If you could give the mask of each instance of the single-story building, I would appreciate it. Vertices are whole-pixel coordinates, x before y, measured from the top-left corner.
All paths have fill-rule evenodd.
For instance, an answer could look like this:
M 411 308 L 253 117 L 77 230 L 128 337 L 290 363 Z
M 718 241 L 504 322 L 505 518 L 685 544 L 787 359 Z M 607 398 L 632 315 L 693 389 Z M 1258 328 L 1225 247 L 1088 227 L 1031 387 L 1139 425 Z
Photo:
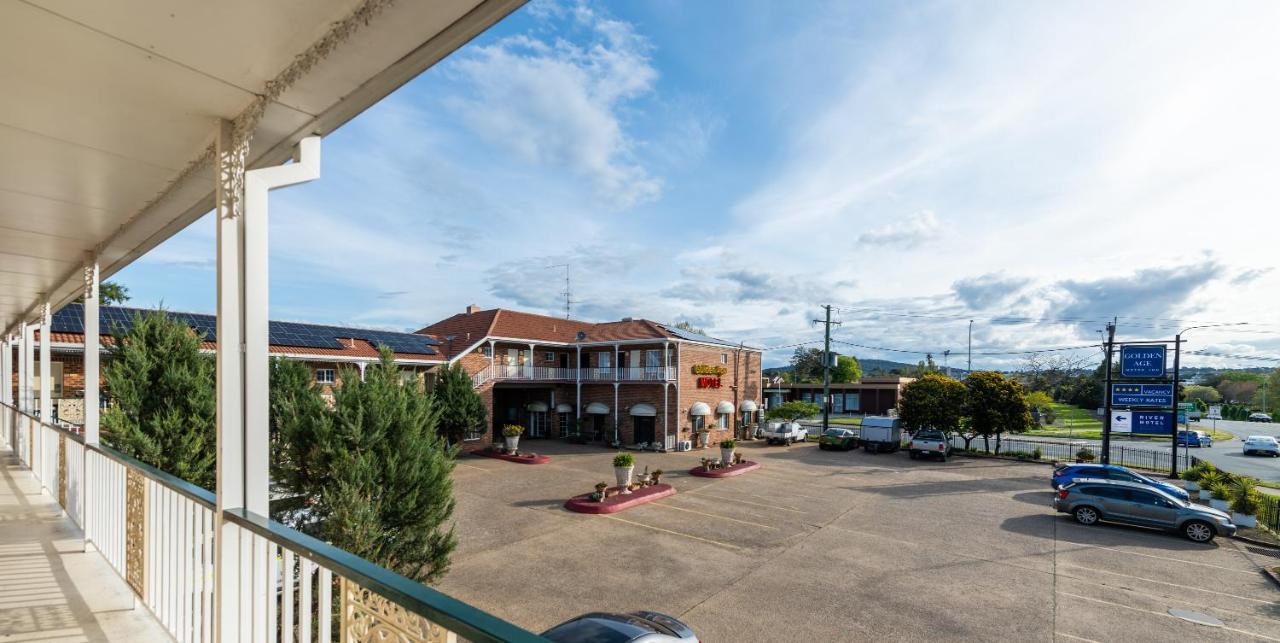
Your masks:
M 897 407 L 904 387 L 916 378 L 895 376 L 865 377 L 858 382 L 830 384 L 830 398 L 827 403 L 832 414 L 882 415 Z M 802 401 L 822 404 L 823 388 L 822 383 L 785 383 L 772 386 L 764 391 L 770 408 L 786 401 Z

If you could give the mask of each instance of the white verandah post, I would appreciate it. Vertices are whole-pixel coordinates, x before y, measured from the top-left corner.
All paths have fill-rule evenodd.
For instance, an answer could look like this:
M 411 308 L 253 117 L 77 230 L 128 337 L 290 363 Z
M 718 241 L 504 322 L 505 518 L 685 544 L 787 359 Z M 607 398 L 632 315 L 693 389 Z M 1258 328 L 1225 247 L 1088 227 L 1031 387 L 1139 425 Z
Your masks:
M 215 216 L 217 231 L 217 414 L 215 612 L 215 640 L 266 640 L 269 626 L 261 609 L 252 609 L 251 599 L 262 606 L 268 599 L 262 586 L 249 582 L 268 568 L 266 545 L 261 541 L 251 550 L 240 538 L 240 530 L 226 520 L 225 511 L 239 509 L 268 517 L 269 451 L 269 402 L 267 204 L 270 189 L 312 180 L 319 175 L 319 137 L 308 137 L 300 141 L 294 164 L 244 171 L 248 141 L 236 138 L 232 123 L 221 120 L 215 148 L 216 175 Z M 241 590 L 253 586 L 255 594 L 247 597 Z
M 13 339 L 11 335 L 5 335 L 3 342 L 3 354 L 0 354 L 0 378 L 3 382 L 3 387 L 0 391 L 0 402 L 12 405 L 13 381 L 12 359 L 13 355 Z M 0 426 L 4 433 L 5 445 L 11 449 L 16 449 L 14 427 L 16 423 L 12 412 L 6 408 L 3 412 L 3 418 Z
M 88 472 L 90 447 L 99 444 L 100 402 L 100 369 L 99 282 L 99 266 L 96 257 L 91 255 L 88 259 L 84 271 L 83 337 L 84 393 L 84 440 L 85 448 L 81 450 L 81 472 Z M 80 502 L 80 524 L 86 526 L 90 502 Z M 86 531 L 84 542 L 86 546 L 90 540 Z M 89 498 L 88 493 L 83 493 L 82 498 Z

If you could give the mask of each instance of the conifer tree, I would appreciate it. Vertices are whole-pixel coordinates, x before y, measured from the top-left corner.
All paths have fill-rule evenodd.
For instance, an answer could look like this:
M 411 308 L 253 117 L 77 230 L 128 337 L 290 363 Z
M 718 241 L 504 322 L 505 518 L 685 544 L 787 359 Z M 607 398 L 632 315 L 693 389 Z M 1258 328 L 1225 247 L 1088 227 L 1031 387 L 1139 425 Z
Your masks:
M 439 410 L 431 394 L 403 383 L 391 351 L 382 349 L 379 362 L 366 368 L 364 381 L 353 369 L 343 369 L 332 409 L 315 407 L 318 391 L 299 384 L 298 373 L 283 364 L 276 365 L 276 382 L 289 388 L 273 390 L 273 422 L 279 436 L 275 458 L 285 461 L 279 481 L 284 491 L 304 496 L 308 510 L 293 514 L 292 525 L 345 550 L 421 582 L 437 581 L 448 569 L 450 555 L 456 546 L 456 536 L 448 523 L 454 508 L 451 477 L 456 451 L 438 434 Z
M 103 438 L 109 446 L 205 489 L 214 488 L 216 388 L 213 357 L 200 353 L 201 336 L 187 325 L 158 310 L 136 315 L 128 332 L 115 334 L 108 359 L 104 360 L 103 377 L 112 405 L 102 416 Z
M 450 444 L 459 444 L 469 430 L 485 424 L 487 415 L 483 400 L 476 391 L 471 378 L 459 364 L 445 366 L 432 392 L 440 410 L 439 431 Z
M 270 374 L 271 434 L 271 472 L 272 486 L 276 496 L 287 496 L 280 501 L 272 503 L 272 519 L 306 531 L 300 523 L 308 515 L 293 513 L 301 507 L 295 500 L 305 501 L 309 490 L 319 489 L 328 479 L 324 467 L 323 446 L 329 442 L 332 434 L 332 425 L 328 404 L 322 396 L 320 388 L 313 380 L 310 367 L 303 362 L 277 358 L 272 360 Z

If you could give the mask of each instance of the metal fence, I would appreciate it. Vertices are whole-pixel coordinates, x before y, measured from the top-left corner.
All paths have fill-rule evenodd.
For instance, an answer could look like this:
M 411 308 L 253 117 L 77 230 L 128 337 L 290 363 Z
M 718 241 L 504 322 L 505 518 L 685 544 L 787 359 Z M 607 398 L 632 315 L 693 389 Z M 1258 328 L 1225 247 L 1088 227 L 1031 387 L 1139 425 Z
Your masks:
M 1052 441 L 1021 438 L 1003 438 L 1000 444 L 1001 453 L 1018 452 L 1033 453 L 1038 449 L 1043 460 L 1074 461 L 1078 452 L 1085 447 L 1095 455 L 1095 462 L 1101 461 L 1101 446 L 1078 441 L 1074 442 Z M 1171 449 L 1167 448 L 1163 450 L 1112 444 L 1110 450 L 1110 463 L 1133 468 L 1157 471 L 1169 471 L 1171 463 Z M 1198 458 L 1187 455 L 1183 449 L 1178 451 L 1178 468 L 1182 470 L 1199 462 Z M 969 443 L 971 448 L 984 450 L 984 444 L 981 438 L 976 438 Z M 995 451 L 995 439 L 989 442 L 990 452 Z M 963 446 L 963 441 L 957 438 L 956 445 Z
M 1260 525 L 1264 525 L 1275 531 L 1280 531 L 1280 496 L 1265 494 L 1260 494 L 1259 507 L 1256 516 L 1257 520 Z

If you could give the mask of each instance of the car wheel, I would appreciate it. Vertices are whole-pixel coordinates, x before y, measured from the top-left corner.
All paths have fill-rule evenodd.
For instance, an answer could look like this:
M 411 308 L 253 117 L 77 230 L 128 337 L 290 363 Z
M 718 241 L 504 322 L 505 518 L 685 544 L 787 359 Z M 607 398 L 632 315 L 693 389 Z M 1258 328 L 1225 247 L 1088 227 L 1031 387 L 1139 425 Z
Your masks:
M 1183 532 L 1187 538 L 1195 542 L 1202 543 L 1207 543 L 1213 540 L 1215 533 L 1214 528 L 1208 523 L 1201 521 L 1190 521 L 1183 526 Z
M 1092 525 L 1098 522 L 1100 516 L 1097 510 L 1089 506 L 1081 506 L 1074 510 L 1073 514 L 1078 523 L 1085 525 Z

